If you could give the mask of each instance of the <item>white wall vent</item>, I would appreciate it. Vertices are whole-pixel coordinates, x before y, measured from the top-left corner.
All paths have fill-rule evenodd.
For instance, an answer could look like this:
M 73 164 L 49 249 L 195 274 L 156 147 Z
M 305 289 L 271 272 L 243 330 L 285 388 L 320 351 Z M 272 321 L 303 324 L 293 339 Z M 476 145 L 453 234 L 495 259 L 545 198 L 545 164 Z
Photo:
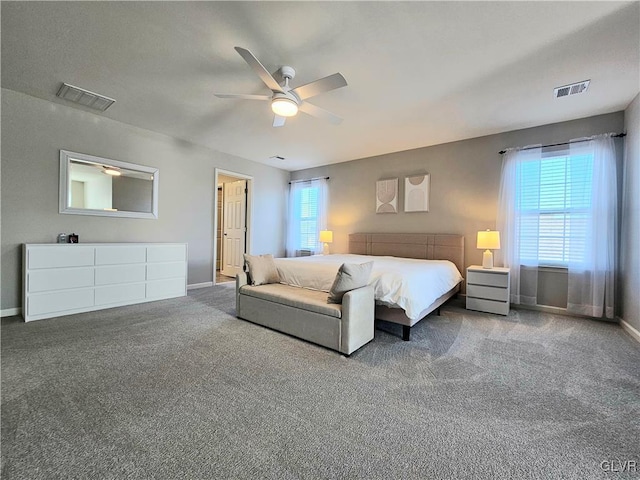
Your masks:
M 555 88 L 554 91 L 554 98 L 559 98 L 577 94 L 584 93 L 587 89 L 589 85 L 590 80 L 580 82 Z
M 101 111 L 104 111 L 112 105 L 115 101 L 114 99 L 86 90 L 69 84 L 63 83 L 55 95 L 71 102 L 77 103 L 86 107 Z

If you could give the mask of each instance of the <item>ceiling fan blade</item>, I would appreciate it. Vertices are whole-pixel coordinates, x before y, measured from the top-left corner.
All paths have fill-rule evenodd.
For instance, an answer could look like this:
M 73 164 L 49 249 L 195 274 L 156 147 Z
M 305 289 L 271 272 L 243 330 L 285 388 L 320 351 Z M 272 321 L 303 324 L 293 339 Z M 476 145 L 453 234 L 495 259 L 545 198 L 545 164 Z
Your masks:
M 221 98 L 233 98 L 251 100 L 264 100 L 264 101 L 273 99 L 271 95 L 264 95 L 242 94 L 228 94 L 214 93 L 215 96 Z
M 299 110 L 312 116 L 329 121 L 331 123 L 337 125 L 342 123 L 343 119 L 340 117 L 334 114 L 315 105 L 306 102 L 302 102 L 299 106 Z
M 249 50 L 236 46 L 235 49 L 243 58 L 256 73 L 270 90 L 278 92 L 283 92 L 282 88 L 269 72 Z
M 274 127 L 280 127 L 285 125 L 286 117 L 283 117 L 278 115 L 274 115 L 273 126 Z
M 334 74 L 298 87 L 292 90 L 299 98 L 303 100 L 331 90 L 343 87 L 347 85 L 345 78 L 339 73 Z

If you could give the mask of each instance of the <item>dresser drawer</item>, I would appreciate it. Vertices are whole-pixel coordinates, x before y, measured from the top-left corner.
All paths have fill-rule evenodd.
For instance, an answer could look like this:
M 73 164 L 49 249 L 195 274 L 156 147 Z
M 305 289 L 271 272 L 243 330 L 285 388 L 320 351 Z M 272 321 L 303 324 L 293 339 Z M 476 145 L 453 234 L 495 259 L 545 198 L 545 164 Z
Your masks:
M 124 265 L 102 266 L 96 268 L 95 273 L 95 281 L 96 285 L 107 285 L 132 283 L 145 281 L 145 264 L 135 264 L 133 265 Z
M 491 313 L 504 315 L 508 315 L 509 311 L 509 302 L 501 302 L 497 301 L 474 298 L 467 296 L 466 299 L 466 308 L 470 310 L 474 310 Z
M 35 270 L 28 273 L 27 284 L 28 293 L 51 291 L 85 287 L 90 287 L 94 285 L 94 269 L 91 267 L 84 267 L 80 268 L 69 268 L 49 269 Z
M 145 263 L 146 259 L 146 246 L 142 245 L 140 246 L 136 245 L 132 246 L 126 245 L 118 245 L 114 246 L 100 246 L 96 248 L 96 265 L 106 265 L 129 264 Z
M 61 245 L 54 245 L 50 246 L 28 249 L 27 268 L 31 269 L 69 267 L 90 266 L 94 266 L 94 247 L 73 246 Z
M 36 294 L 28 297 L 27 306 L 27 314 L 31 316 L 56 313 L 57 314 L 64 314 L 65 311 L 70 311 L 94 306 L 94 288 L 86 288 L 88 289 L 68 290 L 63 290 L 53 293 Z
M 509 281 L 509 275 L 501 273 L 489 273 L 473 271 L 467 271 L 467 283 L 470 284 L 500 287 L 507 288 Z
M 186 277 L 185 264 L 184 262 L 176 262 L 172 263 L 163 263 L 147 264 L 147 280 L 157 280 L 169 278 L 180 278 L 184 279 Z
M 184 262 L 186 259 L 186 245 L 159 245 L 157 246 L 153 246 L 147 247 L 147 263 L 162 262 Z
M 495 287 L 478 285 L 472 284 L 467 285 L 466 295 L 469 297 L 475 297 L 483 299 L 495 300 L 500 301 L 505 301 L 509 300 L 508 295 L 508 289 L 503 287 Z
M 113 285 L 97 287 L 95 291 L 95 305 L 124 304 L 144 300 L 146 290 L 145 283 L 138 283 L 140 284 Z
M 186 283 L 184 278 L 175 278 L 170 279 L 151 281 L 147 282 L 146 299 L 165 298 L 170 298 L 180 296 L 184 296 L 186 293 Z

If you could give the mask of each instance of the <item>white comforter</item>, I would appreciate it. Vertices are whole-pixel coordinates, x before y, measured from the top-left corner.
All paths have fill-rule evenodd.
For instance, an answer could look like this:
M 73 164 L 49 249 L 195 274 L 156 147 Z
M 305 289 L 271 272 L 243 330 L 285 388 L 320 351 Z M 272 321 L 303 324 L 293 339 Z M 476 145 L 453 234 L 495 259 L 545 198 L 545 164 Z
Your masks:
M 374 287 L 376 303 L 394 307 L 399 307 L 405 310 L 405 314 L 412 320 L 419 320 L 421 312 L 442 295 L 450 290 L 462 280 L 461 274 L 452 262 L 444 260 L 423 260 L 384 256 L 372 256 L 348 254 L 338 254 L 291 258 L 281 258 L 275 259 L 281 282 L 284 283 L 329 292 L 339 268 L 343 263 L 364 263 L 370 261 L 374 261 L 370 282 Z

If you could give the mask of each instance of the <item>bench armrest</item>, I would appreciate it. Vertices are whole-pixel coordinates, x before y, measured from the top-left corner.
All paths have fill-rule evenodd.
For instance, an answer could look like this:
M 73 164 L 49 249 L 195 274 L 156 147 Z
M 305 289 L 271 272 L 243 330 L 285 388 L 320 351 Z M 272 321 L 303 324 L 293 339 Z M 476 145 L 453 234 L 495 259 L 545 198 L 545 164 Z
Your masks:
M 241 272 L 236 275 L 236 316 L 238 316 L 240 311 L 240 288 L 243 286 L 248 284 L 247 273 L 245 272 Z
M 342 325 L 341 350 L 343 353 L 350 354 L 374 338 L 375 303 L 373 287 L 369 285 L 364 287 L 347 292 L 343 297 L 342 306 Z
M 236 275 L 236 286 L 239 290 L 240 287 L 248 284 L 247 273 L 245 272 L 241 272 Z

